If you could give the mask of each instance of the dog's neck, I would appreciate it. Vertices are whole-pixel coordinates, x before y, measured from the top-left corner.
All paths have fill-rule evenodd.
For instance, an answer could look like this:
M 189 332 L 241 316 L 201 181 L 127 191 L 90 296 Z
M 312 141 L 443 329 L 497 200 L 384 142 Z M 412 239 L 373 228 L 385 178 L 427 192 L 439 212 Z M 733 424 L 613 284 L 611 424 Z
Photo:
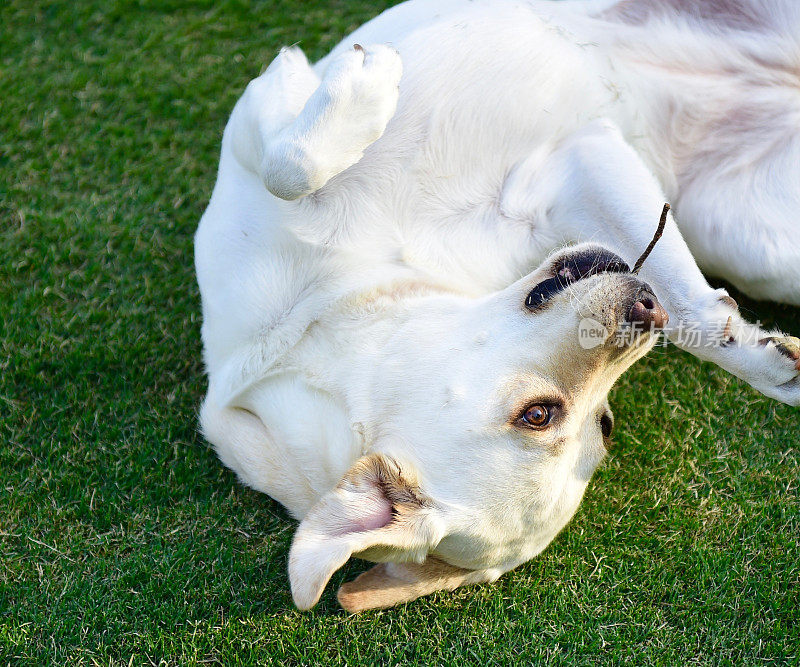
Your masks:
M 394 383 L 398 365 L 397 348 L 413 352 L 414 346 L 405 340 L 414 336 L 419 323 L 424 322 L 435 328 L 435 320 L 458 318 L 464 303 L 464 297 L 423 280 L 401 280 L 380 285 L 370 290 L 345 296 L 309 327 L 303 338 L 279 364 L 279 368 L 299 374 L 308 385 L 333 396 L 341 397 L 348 422 L 356 435 L 362 439 L 361 448 L 365 454 L 379 435 L 382 407 L 376 403 L 377 397 L 387 395 L 386 386 Z

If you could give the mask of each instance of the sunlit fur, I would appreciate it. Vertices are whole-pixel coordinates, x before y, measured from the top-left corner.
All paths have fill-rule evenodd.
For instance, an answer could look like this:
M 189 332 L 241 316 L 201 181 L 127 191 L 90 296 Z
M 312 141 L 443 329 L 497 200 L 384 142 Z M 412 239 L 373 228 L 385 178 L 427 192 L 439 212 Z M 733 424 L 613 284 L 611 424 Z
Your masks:
M 576 283 L 535 314 L 524 308 L 526 293 L 552 270 L 549 253 L 572 242 L 593 241 L 615 250 L 631 265 L 649 242 L 665 200 L 674 205 L 664 234 L 640 273 L 671 315 L 667 335 L 694 354 L 713 361 L 773 398 L 800 405 L 799 368 L 780 332 L 763 332 L 743 320 L 724 291 L 710 288 L 700 267 L 756 296 L 800 304 L 800 258 L 795 219 L 800 202 L 800 11 L 791 1 L 758 2 L 758 21 L 752 19 L 755 0 L 713 0 L 699 10 L 687 2 L 494 2 L 406 2 L 362 27 L 312 68 L 298 49 L 284 50 L 238 101 L 224 134 L 217 184 L 196 236 L 196 265 L 203 302 L 203 342 L 210 385 L 200 423 L 222 459 L 246 483 L 273 496 L 302 521 L 293 546 L 289 570 L 297 605 L 314 605 L 331 573 L 355 552 L 379 560 L 423 562 L 417 569 L 382 569 L 341 595 L 355 609 L 388 604 L 441 588 L 493 579 L 542 550 L 571 517 L 604 450 L 599 422 L 610 385 L 650 345 L 645 341 L 621 350 L 610 343 L 587 351 L 578 345 L 577 330 L 583 316 L 601 317 L 613 332 L 638 284 L 626 275 L 600 275 Z M 561 400 L 564 418 L 542 433 L 523 430 L 512 419 L 527 403 Z M 688 345 L 679 332 L 687 322 L 699 330 L 700 344 Z M 396 600 L 384 590 L 371 602 L 370 586 L 397 587 Z M 737 344 L 707 345 L 723 329 Z

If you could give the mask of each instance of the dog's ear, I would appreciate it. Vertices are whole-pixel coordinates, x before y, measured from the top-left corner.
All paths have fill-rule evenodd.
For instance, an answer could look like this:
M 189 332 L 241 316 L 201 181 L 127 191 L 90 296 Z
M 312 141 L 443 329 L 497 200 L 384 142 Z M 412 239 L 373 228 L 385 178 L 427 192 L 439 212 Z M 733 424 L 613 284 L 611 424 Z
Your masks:
M 411 601 L 439 590 L 453 590 L 459 586 L 495 580 L 500 573 L 499 571 L 483 570 L 473 571 L 455 567 L 429 556 L 423 563 L 379 563 L 352 581 L 342 585 L 337 594 L 337 598 L 342 607 L 350 613 L 356 613 L 371 609 L 387 608 L 401 603 Z
M 289 575 L 294 603 L 301 609 L 311 608 L 319 599 L 329 579 L 354 553 L 377 560 L 387 559 L 393 554 L 403 554 L 398 560 L 423 561 L 429 550 L 444 537 L 444 528 L 432 501 L 420 492 L 415 472 L 407 465 L 401 466 L 391 458 L 378 454 L 372 454 L 357 461 L 334 490 L 327 494 L 311 509 L 298 528 L 289 554 Z

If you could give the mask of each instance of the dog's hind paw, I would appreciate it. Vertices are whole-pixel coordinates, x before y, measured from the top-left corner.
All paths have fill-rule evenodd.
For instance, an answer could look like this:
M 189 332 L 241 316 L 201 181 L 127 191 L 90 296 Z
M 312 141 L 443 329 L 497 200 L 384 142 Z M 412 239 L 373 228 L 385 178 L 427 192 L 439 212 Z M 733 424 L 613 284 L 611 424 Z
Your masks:
M 332 61 L 324 75 L 319 95 L 320 111 L 334 127 L 335 131 L 330 134 L 331 150 L 359 154 L 382 135 L 396 108 L 399 92 L 399 84 L 402 74 L 402 62 L 398 51 L 386 45 L 374 45 L 363 47 L 356 43 L 352 49 L 340 55 Z

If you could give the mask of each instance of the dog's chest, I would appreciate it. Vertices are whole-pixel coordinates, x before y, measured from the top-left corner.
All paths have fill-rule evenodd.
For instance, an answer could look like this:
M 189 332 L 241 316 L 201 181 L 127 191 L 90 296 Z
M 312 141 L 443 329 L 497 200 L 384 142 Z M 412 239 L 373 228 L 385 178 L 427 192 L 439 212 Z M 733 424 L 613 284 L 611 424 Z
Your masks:
M 552 247 L 553 237 L 538 209 L 507 211 L 503 199 L 507 178 L 514 167 L 537 151 L 544 152 L 604 110 L 616 115 L 614 96 L 600 81 L 590 48 L 580 47 L 528 9 L 516 7 L 487 23 L 479 13 L 460 15 L 414 32 L 395 42 L 403 57 L 404 69 L 397 112 L 381 138 L 367 150 L 361 161 L 333 180 L 316 196 L 321 205 L 337 213 L 345 210 L 348 219 L 341 226 L 373 255 L 416 268 L 466 292 L 483 293 L 503 287 L 541 260 Z M 363 220 L 370 220 L 370 234 L 364 232 Z

